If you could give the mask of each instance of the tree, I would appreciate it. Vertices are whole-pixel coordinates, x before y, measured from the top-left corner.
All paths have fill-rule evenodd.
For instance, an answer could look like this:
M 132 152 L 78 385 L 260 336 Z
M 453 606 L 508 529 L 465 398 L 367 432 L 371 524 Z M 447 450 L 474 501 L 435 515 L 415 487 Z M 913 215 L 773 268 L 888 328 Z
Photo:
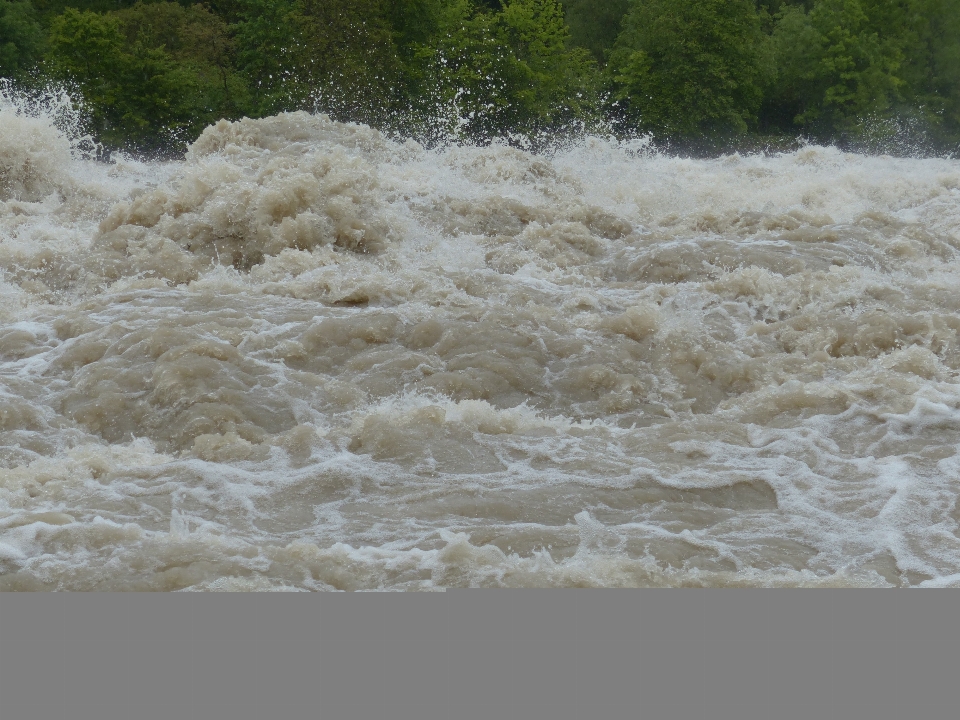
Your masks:
M 396 90 L 399 86 L 399 61 L 392 31 L 387 20 L 387 0 L 240 0 L 238 21 L 234 26 L 238 55 L 238 67 L 255 89 L 257 99 L 251 108 L 252 113 L 261 114 L 302 108 L 323 110 L 341 118 L 369 122 L 379 120 L 396 104 Z
M 202 4 L 184 5 L 174 2 L 137 3 L 133 6 L 114 13 L 120 21 L 127 48 L 135 47 L 139 42 L 149 48 L 162 49 L 179 69 L 191 76 L 190 85 L 197 93 L 191 100 L 196 124 L 208 124 L 226 116 L 235 116 L 249 105 L 249 89 L 235 69 L 235 44 L 230 36 L 227 24 Z
M 862 117 L 887 111 L 898 97 L 898 90 L 905 83 L 897 76 L 904 58 L 898 43 L 889 34 L 881 35 L 872 23 L 861 0 L 818 0 L 808 13 L 799 7 L 788 7 L 781 13 L 774 34 L 779 79 L 777 93 L 781 102 L 794 110 L 794 123 L 822 132 L 832 128 L 845 129 Z
M 105 14 L 69 9 L 54 19 L 51 26 L 48 68 L 54 75 L 77 82 L 92 111 L 91 123 L 101 139 L 109 145 L 150 151 L 185 146 L 209 123 L 228 113 L 231 78 L 225 79 L 226 69 L 217 66 L 218 46 L 226 42 L 223 32 L 202 8 L 184 8 L 174 3 L 158 3 Z M 197 38 L 204 38 L 205 46 L 199 49 Z
M 140 148 L 179 147 L 219 117 L 260 116 L 293 109 L 318 110 L 341 120 L 364 122 L 426 141 L 526 136 L 536 142 L 570 129 L 599 129 L 606 112 L 622 132 L 643 131 L 705 149 L 727 147 L 743 132 L 806 134 L 879 148 L 894 138 L 906 148 L 960 143 L 960 0 L 204 0 L 0 0 L 0 75 L 43 81 L 43 74 L 75 80 L 92 112 L 92 127 L 107 144 Z
M 608 69 L 624 119 L 642 129 L 663 137 L 692 138 L 745 132 L 754 122 L 771 69 L 767 48 L 754 2 L 750 0 L 634 0 L 612 54 Z
M 887 3 L 874 0 L 871 14 L 877 18 L 877 22 L 896 44 L 902 58 L 897 74 L 902 81 L 900 96 L 904 105 L 919 112 L 939 139 L 956 144 L 960 138 L 960 0 L 907 0 L 896 3 Z
M 605 62 L 621 30 L 621 23 L 629 8 L 629 0 L 607 0 L 600 2 L 596 0 L 563 0 L 564 11 L 571 35 L 571 43 L 576 46 L 585 48 L 590 51 L 598 62 Z
M 585 49 L 568 47 L 569 33 L 558 0 L 505 0 L 499 12 L 465 2 L 451 3 L 457 13 L 447 18 L 445 30 L 440 32 L 432 46 L 418 46 L 412 74 L 420 78 L 418 84 L 426 90 L 429 106 L 421 106 L 423 116 L 435 112 L 443 116 L 443 107 L 453 110 L 446 115 L 446 130 L 478 140 L 484 140 L 514 132 L 531 133 L 549 129 L 556 130 L 591 115 L 599 104 L 596 64 Z
M 36 15 L 31 3 L 26 0 L 0 0 L 0 77 L 16 77 L 35 64 L 41 55 L 43 44 L 42 30 L 36 19 Z
M 528 112 L 536 125 L 549 127 L 588 115 L 595 84 L 595 62 L 588 52 L 581 48 L 568 49 L 570 34 L 560 3 L 555 0 L 507 0 L 500 15 L 498 26 L 501 37 L 531 80 L 532 89 L 529 93 Z

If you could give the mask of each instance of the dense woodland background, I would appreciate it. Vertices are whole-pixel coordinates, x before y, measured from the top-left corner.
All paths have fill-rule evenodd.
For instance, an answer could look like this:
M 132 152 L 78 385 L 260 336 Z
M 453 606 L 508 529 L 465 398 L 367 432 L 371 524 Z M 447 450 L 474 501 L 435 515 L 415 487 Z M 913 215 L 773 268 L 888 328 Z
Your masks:
M 960 146 L 960 0 L 211 0 L 207 2 L 108 0 L 0 0 L 0 76 L 29 93 L 59 84 L 84 103 L 91 130 L 106 146 L 151 153 L 181 151 L 206 125 L 222 117 L 262 116 L 293 109 L 318 110 L 432 143 L 452 138 L 483 142 L 499 136 L 524 144 L 586 131 L 629 136 L 652 134 L 662 144 L 699 153 L 739 147 L 782 146 L 799 136 L 865 150 L 892 152 L 955 152 Z

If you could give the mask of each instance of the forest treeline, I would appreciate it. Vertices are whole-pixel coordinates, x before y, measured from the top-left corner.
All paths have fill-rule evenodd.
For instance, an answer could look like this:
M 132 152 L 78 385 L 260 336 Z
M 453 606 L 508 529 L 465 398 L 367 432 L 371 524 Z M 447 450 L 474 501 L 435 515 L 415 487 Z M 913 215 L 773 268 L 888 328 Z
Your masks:
M 709 149 L 752 140 L 802 137 L 851 144 L 881 143 L 907 134 L 943 151 L 960 143 L 960 0 L 207 0 L 0 0 L 0 74 L 28 90 L 63 83 L 84 100 L 92 130 L 107 146 L 149 151 L 182 147 L 218 118 L 258 117 L 292 109 L 316 110 L 430 141 L 453 137 L 481 142 L 496 137 L 537 138 L 571 132 L 596 131 L 621 135 L 649 134 L 666 143 Z

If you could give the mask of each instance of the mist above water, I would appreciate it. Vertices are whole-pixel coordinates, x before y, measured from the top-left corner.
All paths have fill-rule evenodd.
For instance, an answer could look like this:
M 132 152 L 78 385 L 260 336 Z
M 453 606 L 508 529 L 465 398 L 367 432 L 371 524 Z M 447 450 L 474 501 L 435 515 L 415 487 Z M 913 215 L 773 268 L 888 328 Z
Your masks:
M 180 162 L 94 161 L 74 132 L 46 112 L 26 112 L 8 99 L 0 115 L 0 589 L 144 590 L 207 589 L 432 589 L 468 585 L 960 585 L 960 161 L 849 155 L 813 145 L 791 153 L 696 160 L 659 153 L 647 145 L 589 137 L 552 152 L 533 154 L 502 144 L 429 148 L 303 112 L 211 126 Z

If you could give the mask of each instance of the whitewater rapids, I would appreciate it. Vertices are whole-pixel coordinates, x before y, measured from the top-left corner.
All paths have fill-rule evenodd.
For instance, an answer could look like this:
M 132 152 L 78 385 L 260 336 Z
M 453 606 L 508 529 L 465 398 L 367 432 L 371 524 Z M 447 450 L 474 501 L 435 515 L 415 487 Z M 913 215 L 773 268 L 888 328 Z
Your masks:
M 567 148 L 537 155 L 502 145 L 429 149 L 304 112 L 216 125 L 205 130 L 182 162 L 94 161 L 48 118 L 6 104 L 0 119 L 0 590 L 431 590 L 457 586 L 823 585 L 960 586 L 960 161 L 859 156 L 813 145 L 792 153 L 693 160 L 661 154 L 643 144 L 587 138 Z

